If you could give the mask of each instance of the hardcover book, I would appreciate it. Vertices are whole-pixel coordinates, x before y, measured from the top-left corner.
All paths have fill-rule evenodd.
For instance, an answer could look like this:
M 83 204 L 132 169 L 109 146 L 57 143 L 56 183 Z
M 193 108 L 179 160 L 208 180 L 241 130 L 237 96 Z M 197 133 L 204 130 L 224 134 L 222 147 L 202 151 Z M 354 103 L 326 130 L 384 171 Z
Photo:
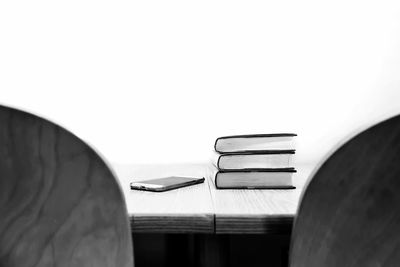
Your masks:
M 215 182 L 216 188 L 221 189 L 291 189 L 296 188 L 293 186 L 292 175 L 297 171 L 293 168 L 284 168 L 286 169 L 250 170 L 231 171 L 227 172 L 223 171 L 218 171 L 215 175 Z
M 223 153 L 228 153 L 251 152 L 255 151 L 278 150 L 294 150 L 294 139 L 293 137 L 297 134 L 289 133 L 279 133 L 277 134 L 266 134 L 244 135 L 239 135 L 219 137 L 216 141 L 214 147 L 216 152 Z
M 267 151 L 248 152 L 236 153 L 230 153 L 220 154 L 215 152 L 212 160 L 214 165 L 220 170 L 228 171 L 229 170 L 256 169 L 281 168 L 290 168 L 295 151 L 296 150 L 271 150 Z

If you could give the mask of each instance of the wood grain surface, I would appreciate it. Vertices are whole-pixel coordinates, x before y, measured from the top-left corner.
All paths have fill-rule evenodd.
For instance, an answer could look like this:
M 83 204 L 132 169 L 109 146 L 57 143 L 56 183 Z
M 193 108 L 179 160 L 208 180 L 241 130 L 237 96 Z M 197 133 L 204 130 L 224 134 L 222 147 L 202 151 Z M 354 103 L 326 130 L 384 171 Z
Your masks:
M 129 184 L 135 181 L 171 176 L 204 177 L 205 166 L 201 164 L 135 165 L 123 165 L 113 164 L 122 185 L 127 203 L 128 210 L 131 220 L 132 231 L 136 233 L 214 233 L 214 221 L 212 200 L 210 196 L 208 180 L 201 184 L 186 187 L 164 192 L 152 192 L 135 190 L 131 190 Z
M 114 177 L 101 158 L 83 142 L 64 129 L 38 117 L 24 112 L 0 106 L 0 266 L 14 267 L 55 266 L 133 266 L 132 243 L 124 198 Z
M 217 190 L 214 184 L 211 164 L 207 163 L 197 164 L 151 165 L 125 165 L 113 164 L 122 185 L 127 202 L 128 210 L 131 219 L 132 231 L 139 233 L 143 232 L 172 233 L 180 232 L 191 233 L 278 233 L 289 234 L 291 230 L 294 216 L 298 203 L 302 188 L 311 170 L 311 166 L 302 166 L 294 176 L 296 190 Z M 205 177 L 206 181 L 202 184 L 160 193 L 130 190 L 129 183 L 133 181 L 169 176 L 171 175 Z
M 400 260 L 400 115 L 366 130 L 353 138 L 342 146 L 325 161 L 318 170 L 309 184 L 302 198 L 292 235 L 290 265 L 294 267 L 333 266 L 399 266 Z
M 220 190 L 216 189 L 213 178 L 215 171 L 211 165 L 209 168 L 208 175 L 210 186 L 210 190 L 213 201 L 215 218 L 215 229 L 216 233 L 226 234 L 230 233 L 247 234 L 257 234 L 261 233 L 278 234 L 290 234 L 294 217 L 298 204 L 301 192 L 306 181 L 312 169 L 312 166 L 303 165 L 298 167 L 298 171 L 293 178 L 296 189 L 284 190 L 283 189 L 277 190 L 266 190 L 232 189 Z

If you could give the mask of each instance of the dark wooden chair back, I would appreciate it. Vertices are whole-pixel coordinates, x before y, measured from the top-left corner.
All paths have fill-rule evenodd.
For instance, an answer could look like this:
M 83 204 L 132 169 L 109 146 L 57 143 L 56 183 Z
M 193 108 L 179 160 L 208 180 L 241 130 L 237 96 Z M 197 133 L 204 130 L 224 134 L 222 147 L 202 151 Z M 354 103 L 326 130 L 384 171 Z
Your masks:
M 112 173 L 101 158 L 87 144 L 66 130 L 42 118 L 17 110 L 0 106 L 0 266 L 9 267 L 58 266 L 90 266 L 103 267 L 107 266 L 124 267 L 133 266 L 133 251 L 125 201 L 118 184 Z
M 307 187 L 303 195 L 293 229 L 290 256 L 290 267 L 357 266 L 400 266 L 400 115 L 368 129 L 355 137 L 342 146 L 321 165 Z

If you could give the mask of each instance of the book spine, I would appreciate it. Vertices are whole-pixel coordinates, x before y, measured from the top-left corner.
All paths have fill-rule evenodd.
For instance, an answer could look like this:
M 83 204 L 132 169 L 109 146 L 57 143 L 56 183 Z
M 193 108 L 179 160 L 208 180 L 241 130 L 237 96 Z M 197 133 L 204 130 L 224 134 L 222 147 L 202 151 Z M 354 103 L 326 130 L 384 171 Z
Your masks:
M 216 188 L 220 190 L 239 189 L 270 189 L 272 190 L 277 189 L 275 190 L 282 189 L 296 189 L 296 187 L 294 186 L 269 186 L 265 187 L 263 186 L 245 187 L 220 187 L 216 185 Z
M 291 149 L 283 149 L 265 150 L 238 150 L 232 151 L 226 152 L 228 151 L 223 151 L 217 150 L 216 145 L 215 148 L 215 152 L 216 152 L 222 155 L 230 155 L 241 154 L 245 155 L 254 154 L 295 154 L 295 151 L 297 150 Z
M 294 133 L 274 133 L 272 134 L 257 134 L 239 135 L 234 135 L 218 137 L 216 141 L 217 141 L 220 139 L 238 138 L 249 138 L 266 137 L 294 137 L 298 135 Z
M 236 155 L 262 155 L 285 154 L 295 154 L 296 150 L 295 149 L 283 150 L 275 149 L 273 150 L 249 150 L 230 152 L 223 152 L 223 153 L 216 151 L 218 153 L 225 156 Z
M 224 171 L 226 170 L 220 170 L 217 172 L 222 173 L 238 173 L 243 172 L 247 173 L 252 172 L 285 172 L 296 173 L 297 171 L 294 167 L 290 167 L 288 168 L 262 168 L 264 169 L 257 168 L 239 169 L 230 170 Z

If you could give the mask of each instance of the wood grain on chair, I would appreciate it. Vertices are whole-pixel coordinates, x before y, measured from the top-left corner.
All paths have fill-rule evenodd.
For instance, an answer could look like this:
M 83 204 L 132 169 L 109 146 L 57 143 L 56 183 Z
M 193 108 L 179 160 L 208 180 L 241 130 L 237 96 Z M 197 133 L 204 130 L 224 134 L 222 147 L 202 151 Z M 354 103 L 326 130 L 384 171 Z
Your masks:
M 113 175 L 101 158 L 81 140 L 64 129 L 48 121 L 24 112 L 0 106 L 0 266 L 21 267 L 30 266 L 133 266 L 133 250 L 125 203 L 119 187 Z
M 381 123 L 359 134 L 337 150 L 319 169 L 309 184 L 302 198 L 293 230 L 291 249 L 290 266 L 296 267 L 329 266 L 400 266 L 400 115 Z

